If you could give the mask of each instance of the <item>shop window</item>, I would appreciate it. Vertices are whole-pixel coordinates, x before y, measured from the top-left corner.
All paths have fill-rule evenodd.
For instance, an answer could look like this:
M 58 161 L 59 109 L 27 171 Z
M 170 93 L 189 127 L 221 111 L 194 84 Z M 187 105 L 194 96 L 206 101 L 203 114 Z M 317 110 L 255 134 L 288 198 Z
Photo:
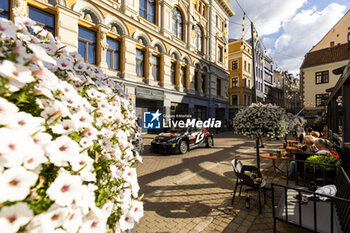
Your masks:
M 39 9 L 32 6 L 29 6 L 28 8 L 29 14 L 29 18 L 35 21 L 40 25 L 42 25 L 44 29 L 45 29 L 54 35 L 55 35 L 55 15 L 49 13 L 45 11 Z
M 96 64 L 96 32 L 83 27 L 79 26 L 78 39 L 78 53 L 84 58 L 85 62 L 91 63 L 92 64 Z
M 106 55 L 107 56 L 106 58 L 109 69 L 120 70 L 120 42 L 117 40 L 107 37 L 107 41 L 108 47 Z

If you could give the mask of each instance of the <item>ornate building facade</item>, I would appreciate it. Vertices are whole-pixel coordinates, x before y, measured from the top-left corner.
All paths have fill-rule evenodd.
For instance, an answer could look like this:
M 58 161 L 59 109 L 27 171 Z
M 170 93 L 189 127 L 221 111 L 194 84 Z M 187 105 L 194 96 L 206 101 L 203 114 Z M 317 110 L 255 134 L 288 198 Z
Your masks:
M 2 0 L 0 6 L 2 10 L 0 17 L 12 19 L 16 16 L 28 16 L 42 25 L 62 42 L 70 52 L 79 52 L 87 62 L 98 65 L 112 78 L 124 83 L 126 92 L 136 108 L 138 115 L 147 110 L 154 110 L 158 109 L 166 115 L 181 114 L 189 114 L 193 117 L 204 119 L 211 117 L 224 120 L 228 118 L 228 102 L 227 89 L 228 85 L 227 60 L 228 28 L 229 19 L 235 13 L 226 0 L 195 0 L 191 1 L 179 0 L 70 0 Z

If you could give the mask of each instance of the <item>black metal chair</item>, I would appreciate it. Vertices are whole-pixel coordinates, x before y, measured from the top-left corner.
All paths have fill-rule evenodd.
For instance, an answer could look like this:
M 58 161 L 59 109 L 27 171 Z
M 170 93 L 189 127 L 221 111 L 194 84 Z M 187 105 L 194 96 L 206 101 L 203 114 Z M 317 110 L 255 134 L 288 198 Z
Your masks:
M 257 168 L 253 166 L 247 166 L 242 164 L 239 160 L 233 158 L 232 163 L 233 169 L 237 179 L 232 199 L 232 204 L 233 206 L 235 195 L 236 195 L 237 187 L 240 185 L 239 197 L 241 194 L 243 184 L 251 188 L 244 190 L 247 191 L 254 190 L 258 191 L 259 207 L 260 214 L 262 212 L 261 199 L 261 189 L 263 189 L 264 193 L 264 202 L 266 205 L 266 192 L 265 188 L 266 182 L 263 178 L 261 173 L 258 168 Z M 262 179 L 261 183 L 255 183 L 251 176 L 245 174 L 245 171 L 254 172 L 256 173 L 258 177 Z

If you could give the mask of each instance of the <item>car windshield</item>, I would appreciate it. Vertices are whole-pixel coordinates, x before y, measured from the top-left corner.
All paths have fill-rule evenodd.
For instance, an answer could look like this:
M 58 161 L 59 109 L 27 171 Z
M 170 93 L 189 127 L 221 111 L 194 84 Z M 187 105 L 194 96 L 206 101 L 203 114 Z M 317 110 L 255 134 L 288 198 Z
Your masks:
M 185 128 L 173 128 L 169 130 L 169 133 L 177 133 L 178 134 L 185 133 L 187 129 Z

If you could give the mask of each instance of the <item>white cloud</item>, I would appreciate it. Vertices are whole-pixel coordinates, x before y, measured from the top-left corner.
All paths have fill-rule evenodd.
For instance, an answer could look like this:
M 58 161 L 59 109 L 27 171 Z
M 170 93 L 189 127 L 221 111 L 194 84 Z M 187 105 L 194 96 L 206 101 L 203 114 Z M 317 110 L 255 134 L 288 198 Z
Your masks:
M 308 0 L 288 0 L 290 1 L 282 0 L 239 0 L 239 2 L 250 18 L 253 20 L 255 28 L 257 28 L 258 32 L 260 36 L 273 34 L 279 31 L 285 21 L 295 15 L 296 11 L 304 5 Z M 231 1 L 231 4 L 237 14 L 230 20 L 241 24 L 243 14 L 239 8 L 235 1 Z M 240 38 L 241 32 L 241 27 L 236 24 L 230 24 L 230 38 Z M 249 29 L 250 23 L 247 19 L 246 30 L 251 29 Z M 246 38 L 250 38 L 250 31 L 245 34 L 247 34 Z
M 283 34 L 277 38 L 272 51 L 272 56 L 276 59 L 278 64 L 283 68 L 288 70 L 293 73 L 299 73 L 299 68 L 303 60 L 304 55 L 312 48 L 312 46 L 319 42 L 323 37 L 337 22 L 345 13 L 346 6 L 333 3 L 330 4 L 322 10 L 318 11 L 316 7 L 312 7 L 311 9 L 303 10 L 284 22 L 282 26 Z M 272 39 L 269 38 L 265 40 Z

